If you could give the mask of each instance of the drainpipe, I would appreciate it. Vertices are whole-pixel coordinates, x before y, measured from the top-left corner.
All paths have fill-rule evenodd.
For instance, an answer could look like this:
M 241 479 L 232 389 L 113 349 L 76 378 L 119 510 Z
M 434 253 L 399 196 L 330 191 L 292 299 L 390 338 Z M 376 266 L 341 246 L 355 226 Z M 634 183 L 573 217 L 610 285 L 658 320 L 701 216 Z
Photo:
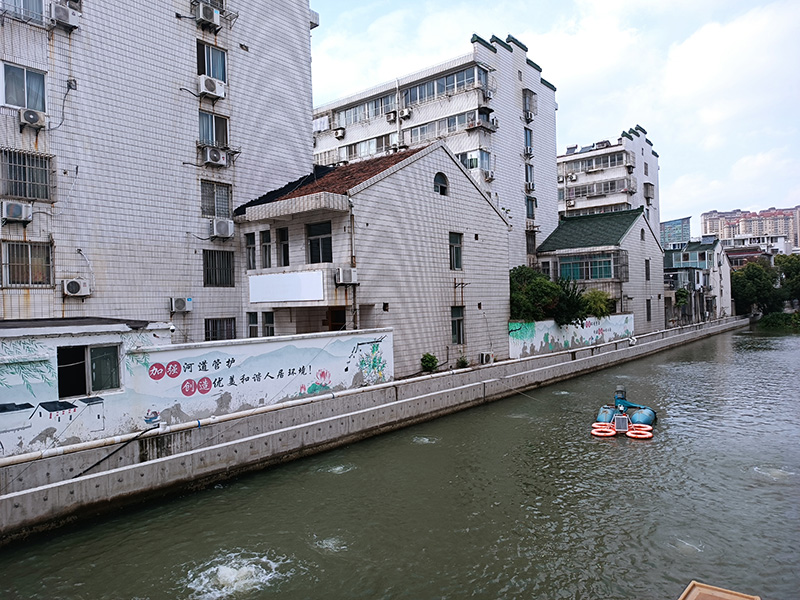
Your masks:
M 401 139 L 402 131 L 400 113 L 401 108 L 400 105 L 401 99 L 399 83 L 399 78 L 396 78 L 396 106 L 395 108 L 397 116 L 396 118 L 397 140 L 398 150 L 400 145 L 402 145 L 403 140 Z
M 350 248 L 351 252 L 350 263 L 351 268 L 355 269 L 357 267 L 357 263 L 355 245 L 355 227 L 354 204 L 348 192 L 349 215 L 350 225 Z M 359 320 L 357 300 L 357 285 L 352 285 L 352 304 L 353 326 L 354 329 L 359 329 Z

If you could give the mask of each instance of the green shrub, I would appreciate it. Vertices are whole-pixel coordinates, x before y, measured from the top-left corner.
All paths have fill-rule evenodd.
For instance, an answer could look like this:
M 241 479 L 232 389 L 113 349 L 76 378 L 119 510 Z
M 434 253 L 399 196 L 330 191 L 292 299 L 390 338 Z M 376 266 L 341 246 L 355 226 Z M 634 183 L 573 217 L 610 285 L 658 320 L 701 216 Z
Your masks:
M 456 367 L 460 369 L 469 367 L 469 361 L 466 356 L 462 355 L 457 359 L 456 363 Z
M 430 353 L 425 353 L 421 359 L 421 367 L 424 372 L 434 372 L 439 364 L 436 356 Z
M 585 292 L 583 295 L 584 306 L 587 313 L 597 318 L 602 318 L 611 314 L 611 308 L 612 300 L 610 294 L 602 290 L 594 289 Z
M 773 331 L 787 331 L 800 332 L 800 313 L 783 313 L 775 312 L 766 314 L 758 321 L 757 326 L 760 328 Z

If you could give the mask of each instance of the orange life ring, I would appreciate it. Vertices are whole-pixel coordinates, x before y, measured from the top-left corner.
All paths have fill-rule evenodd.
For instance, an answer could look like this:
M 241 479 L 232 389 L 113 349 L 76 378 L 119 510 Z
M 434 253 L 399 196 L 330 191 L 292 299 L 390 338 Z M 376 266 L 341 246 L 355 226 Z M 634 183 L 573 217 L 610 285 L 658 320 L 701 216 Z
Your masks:
M 648 439 L 653 437 L 653 433 L 649 431 L 639 430 L 629 430 L 626 434 L 628 437 L 636 439 Z
M 603 428 L 612 428 L 614 427 L 613 423 L 609 422 L 596 422 L 592 424 L 592 428 L 594 429 Z
M 636 430 L 648 432 L 653 430 L 653 426 L 646 424 L 640 424 L 632 423 L 630 426 L 631 429 Z
M 608 437 L 616 435 L 616 431 L 612 428 L 594 428 L 590 431 L 592 435 L 600 437 Z

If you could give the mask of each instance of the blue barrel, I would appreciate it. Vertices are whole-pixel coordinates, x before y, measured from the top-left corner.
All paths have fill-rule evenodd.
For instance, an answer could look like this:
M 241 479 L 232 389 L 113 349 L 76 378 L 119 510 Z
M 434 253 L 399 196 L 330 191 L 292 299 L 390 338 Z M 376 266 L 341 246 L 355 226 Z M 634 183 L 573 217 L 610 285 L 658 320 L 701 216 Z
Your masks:
M 611 423 L 615 414 L 619 414 L 615 407 L 609 406 L 602 406 L 597 415 L 596 421 L 598 422 Z
M 656 412 L 649 408 L 642 408 L 633 413 L 630 417 L 631 423 L 636 424 L 642 424 L 651 425 L 655 422 L 656 418 Z

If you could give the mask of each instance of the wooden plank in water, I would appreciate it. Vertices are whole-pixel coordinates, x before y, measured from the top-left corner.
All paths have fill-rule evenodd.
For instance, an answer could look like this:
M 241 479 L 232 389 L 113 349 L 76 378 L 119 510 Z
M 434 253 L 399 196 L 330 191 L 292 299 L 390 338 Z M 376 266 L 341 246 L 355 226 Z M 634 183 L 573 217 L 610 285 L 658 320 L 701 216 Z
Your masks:
M 692 581 L 682 594 L 678 600 L 762 600 L 759 596 L 748 595 L 712 586 L 694 581 Z

